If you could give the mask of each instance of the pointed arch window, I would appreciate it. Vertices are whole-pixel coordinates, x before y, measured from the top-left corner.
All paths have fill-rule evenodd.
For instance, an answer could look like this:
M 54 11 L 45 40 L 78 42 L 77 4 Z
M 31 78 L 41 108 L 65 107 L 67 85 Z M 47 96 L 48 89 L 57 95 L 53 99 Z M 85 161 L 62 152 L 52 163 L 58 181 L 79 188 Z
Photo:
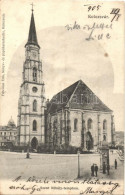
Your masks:
M 57 129 L 57 120 L 55 119 L 53 123 L 53 128 L 56 129 Z
M 33 81 L 37 82 L 37 70 L 35 66 L 33 69 Z
M 76 117 L 74 120 L 74 131 L 77 131 L 78 129 L 78 119 Z
M 37 110 L 37 101 L 35 99 L 33 102 L 33 111 L 36 112 Z
M 105 119 L 103 122 L 103 130 L 106 130 L 107 128 L 107 121 Z
M 37 121 L 35 119 L 33 122 L 33 131 L 37 131 Z
M 91 129 L 92 129 L 92 119 L 88 119 L 88 130 Z
M 106 141 L 106 135 L 103 135 L 103 141 Z

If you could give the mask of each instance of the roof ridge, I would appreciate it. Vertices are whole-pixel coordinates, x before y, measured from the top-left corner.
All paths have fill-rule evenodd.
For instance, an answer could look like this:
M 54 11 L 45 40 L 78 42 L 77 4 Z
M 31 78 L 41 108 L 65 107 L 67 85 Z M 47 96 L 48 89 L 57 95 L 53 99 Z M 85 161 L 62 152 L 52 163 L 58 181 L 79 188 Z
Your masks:
M 84 85 L 97 97 L 99 101 L 111 111 L 112 111 L 106 104 L 102 102 L 102 101 L 90 88 L 81 80 Z
M 78 83 L 75 88 L 67 103 L 66 105 L 67 107 L 67 105 L 70 101 L 76 90 L 79 84 L 82 80 L 79 80 L 77 81 Z
M 101 100 L 81 79 L 71 85 L 62 90 L 53 96 L 48 105 L 48 112 L 53 112 L 60 109 L 65 108 L 68 106 L 69 108 L 70 104 L 69 105 L 70 101 L 72 105 L 72 99 L 74 95 L 75 94 L 80 93 L 82 92 L 77 92 L 77 88 L 78 90 L 80 86 L 80 89 L 88 93 L 88 94 L 92 94 L 98 103 L 98 105 L 96 105 L 97 103 L 95 102 L 91 103 L 91 107 L 93 108 L 90 108 L 96 110 L 100 111 L 113 112 L 108 106 L 104 104 Z M 88 107 L 86 107 L 87 105 L 85 104 L 83 105 L 81 105 L 81 109 L 85 109 Z M 73 105 L 71 106 L 75 106 L 77 105 Z M 77 107 L 79 107 L 78 104 Z M 63 99 L 63 103 L 62 101 Z
M 61 93 L 65 90 L 69 88 L 75 84 L 76 83 L 80 81 L 79 79 L 78 81 L 77 81 L 65 88 L 54 95 L 53 96 L 50 101 L 56 96 Z

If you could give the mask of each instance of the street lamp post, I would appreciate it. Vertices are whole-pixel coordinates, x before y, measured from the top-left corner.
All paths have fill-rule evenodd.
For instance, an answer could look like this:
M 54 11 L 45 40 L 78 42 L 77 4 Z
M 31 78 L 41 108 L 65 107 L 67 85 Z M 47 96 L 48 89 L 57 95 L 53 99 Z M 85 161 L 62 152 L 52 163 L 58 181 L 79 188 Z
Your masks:
M 80 151 L 78 149 L 78 174 L 77 178 L 80 178 Z
M 100 171 L 102 168 L 102 154 L 100 149 Z
M 30 159 L 28 158 L 30 158 L 29 149 L 29 142 L 27 146 L 27 151 L 26 158 Z

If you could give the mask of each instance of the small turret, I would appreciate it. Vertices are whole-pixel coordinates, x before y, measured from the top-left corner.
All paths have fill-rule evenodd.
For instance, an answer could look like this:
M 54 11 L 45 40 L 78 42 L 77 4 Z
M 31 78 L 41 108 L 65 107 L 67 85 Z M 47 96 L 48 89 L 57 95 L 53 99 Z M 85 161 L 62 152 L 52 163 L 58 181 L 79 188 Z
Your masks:
M 12 115 L 11 118 L 8 122 L 8 125 L 6 126 L 11 127 L 16 127 L 16 126 L 13 119 L 12 120 Z

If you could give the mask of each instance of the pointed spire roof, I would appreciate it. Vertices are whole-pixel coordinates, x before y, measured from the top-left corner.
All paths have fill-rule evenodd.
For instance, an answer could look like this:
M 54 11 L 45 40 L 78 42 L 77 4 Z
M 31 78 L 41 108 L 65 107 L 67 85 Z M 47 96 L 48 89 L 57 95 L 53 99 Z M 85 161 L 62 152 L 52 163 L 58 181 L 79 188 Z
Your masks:
M 32 44 L 38 46 L 40 49 L 40 46 L 38 44 L 36 31 L 34 18 L 33 9 L 32 10 L 31 19 L 29 33 L 28 40 L 25 46 L 26 47 L 28 45 Z

